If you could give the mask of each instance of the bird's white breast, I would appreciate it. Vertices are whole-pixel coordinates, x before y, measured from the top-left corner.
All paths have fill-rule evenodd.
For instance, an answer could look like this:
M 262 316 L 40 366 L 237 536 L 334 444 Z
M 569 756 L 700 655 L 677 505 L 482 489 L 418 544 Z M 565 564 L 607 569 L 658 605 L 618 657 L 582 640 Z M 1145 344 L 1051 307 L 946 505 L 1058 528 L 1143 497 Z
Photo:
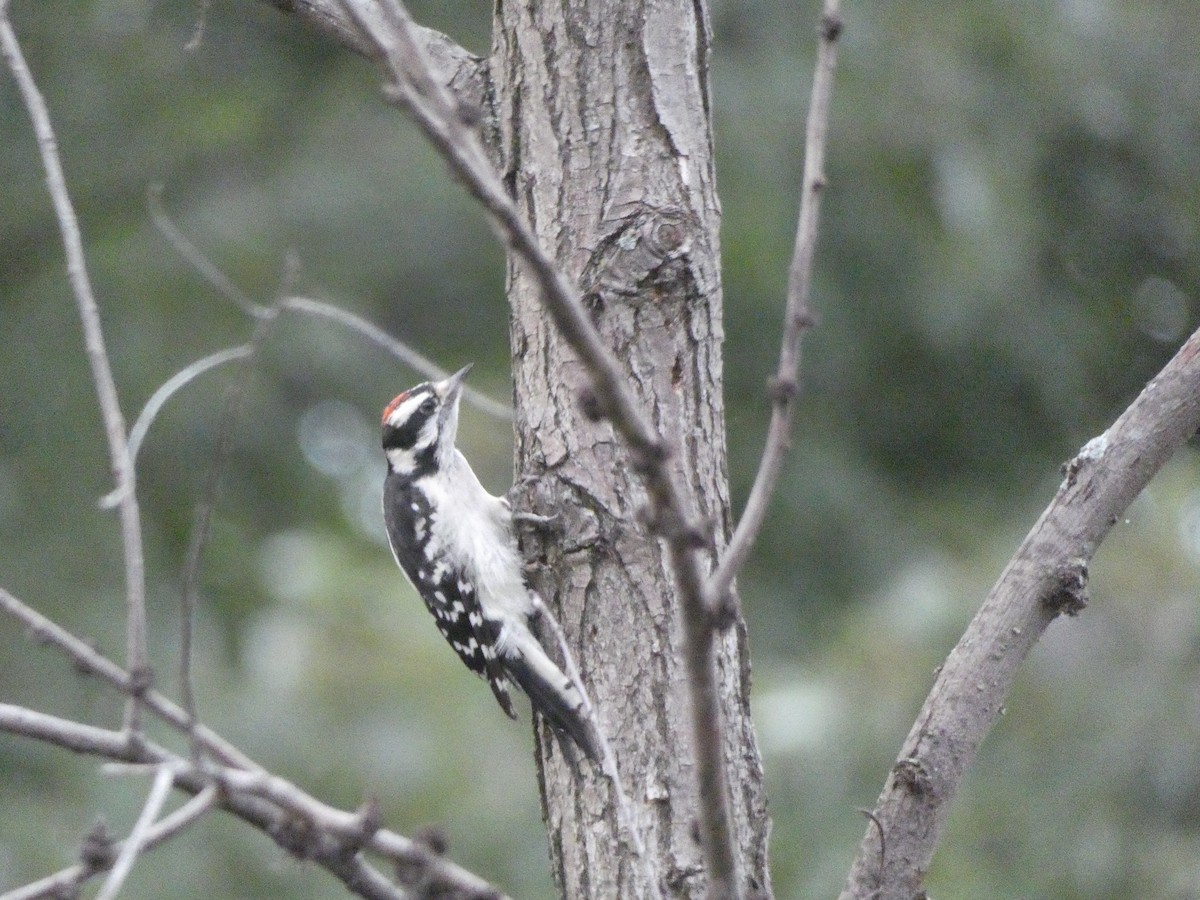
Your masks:
M 519 554 L 511 528 L 511 513 L 505 500 L 487 493 L 461 453 L 455 448 L 447 465 L 420 486 L 428 493 L 433 511 L 429 524 L 431 558 L 461 561 L 465 576 L 472 581 L 484 612 L 507 616 L 528 616 L 532 611 L 532 604 L 523 580 Z

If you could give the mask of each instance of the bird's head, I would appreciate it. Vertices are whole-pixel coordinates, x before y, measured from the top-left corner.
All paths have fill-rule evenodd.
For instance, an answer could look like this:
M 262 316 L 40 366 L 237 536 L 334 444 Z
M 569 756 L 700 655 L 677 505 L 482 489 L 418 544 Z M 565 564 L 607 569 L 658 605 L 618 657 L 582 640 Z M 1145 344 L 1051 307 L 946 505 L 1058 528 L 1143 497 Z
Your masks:
M 407 477 L 415 478 L 435 472 L 447 461 L 454 447 L 459 407 L 463 383 L 472 366 L 468 365 L 441 381 L 422 383 L 398 395 L 384 409 L 382 419 L 382 446 L 388 461 L 389 471 Z

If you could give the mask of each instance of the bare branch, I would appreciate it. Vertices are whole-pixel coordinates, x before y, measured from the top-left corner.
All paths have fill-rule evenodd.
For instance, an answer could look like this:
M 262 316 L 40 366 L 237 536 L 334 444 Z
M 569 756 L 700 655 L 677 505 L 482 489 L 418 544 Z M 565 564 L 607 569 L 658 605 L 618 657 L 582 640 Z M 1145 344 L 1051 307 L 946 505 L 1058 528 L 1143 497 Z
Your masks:
M 128 696 L 134 691 L 133 681 L 128 673 L 85 642 L 18 599 L 0 586 L 0 610 L 23 623 L 35 641 L 51 644 L 63 651 L 81 673 L 98 677 Z M 253 760 L 205 726 L 201 725 L 196 728 L 195 737 L 212 757 L 228 765 L 243 769 L 256 770 L 260 768 Z M 188 717 L 182 709 L 157 691 L 151 689 L 144 692 L 142 699 L 146 707 L 167 723 L 184 734 L 188 734 Z M 122 758 L 111 754 L 103 754 L 115 758 Z
M 126 735 L 121 732 L 74 722 L 8 703 L 0 703 L 0 730 L 29 737 L 44 742 L 53 744 L 76 753 L 100 756 L 111 759 L 125 760 L 134 758 L 134 754 Z
M 814 322 L 808 301 L 817 239 L 820 201 L 825 184 L 824 162 L 838 41 L 842 26 L 838 0 L 825 0 L 819 33 L 819 43 L 807 122 L 802 193 L 793 257 L 791 264 L 778 368 L 771 384 L 772 413 L 763 453 L 745 508 L 718 567 L 705 587 L 708 601 L 713 607 L 731 602 L 731 585 L 757 539 L 777 485 L 790 442 L 798 384 L 801 339 Z
M 188 552 L 182 575 L 179 674 L 182 705 L 187 717 L 187 725 L 194 760 L 198 759 L 201 747 L 194 733 L 198 720 L 192 676 L 193 627 L 197 602 L 199 572 L 203 554 L 210 532 L 211 519 L 217 503 L 221 479 L 232 447 L 233 429 L 248 388 L 249 379 L 244 377 L 230 382 L 226 387 L 208 476 L 196 505 Z M 278 312 L 276 308 L 271 310 L 271 315 L 259 318 L 251 338 L 244 347 L 244 364 L 248 369 L 277 318 Z
M 377 826 L 365 812 L 349 813 L 330 807 L 283 779 L 271 774 L 201 723 L 190 729 L 186 712 L 151 689 L 144 696 L 145 707 L 185 735 L 192 735 L 208 754 L 226 766 L 202 768 L 143 738 L 132 742 L 126 734 L 85 725 L 0 703 L 0 730 L 25 735 L 78 752 L 126 762 L 172 765 L 177 788 L 199 794 L 215 781 L 221 786 L 219 806 L 263 831 L 295 855 L 318 862 L 344 882 L 351 891 L 365 897 L 401 900 L 405 896 L 356 852 L 366 848 L 417 874 L 428 884 L 457 891 L 464 896 L 504 900 L 502 894 L 478 876 L 437 855 L 422 844 Z M 25 624 L 36 639 L 45 640 L 66 651 L 81 672 L 98 675 L 127 695 L 133 688 L 130 675 L 76 637 L 0 588 L 0 608 Z
M 192 36 L 184 46 L 184 50 L 188 52 L 193 52 L 198 49 L 202 45 L 207 26 L 207 22 L 212 0 L 199 0 L 199 6 Z
M 1004 707 L 1018 668 L 1049 623 L 1063 613 L 1075 614 L 1085 606 L 1089 562 L 1115 522 L 1163 464 L 1200 426 L 1200 334 L 1198 330 L 1107 431 L 1088 443 L 1064 468 L 1065 477 L 1056 495 L 1017 550 L 940 671 L 882 791 L 841 898 L 845 900 L 905 900 L 917 896 L 964 773 Z M 887 853 L 881 862 L 881 839 L 886 836 Z
M 157 389 L 148 401 L 136 420 L 130 432 L 130 453 L 135 461 L 146 434 L 162 406 L 178 391 L 200 375 L 224 363 L 246 358 L 252 354 L 252 348 L 247 344 L 216 352 L 192 363 L 173 376 Z
M 228 299 L 253 318 L 261 319 L 276 315 L 275 307 L 332 320 L 356 332 L 392 355 L 402 363 L 430 380 L 440 380 L 450 374 L 430 359 L 367 320 L 328 302 L 301 296 L 284 296 L 273 307 L 257 303 L 240 290 L 177 226 L 166 211 L 161 199 L 162 185 L 154 185 L 148 192 L 148 203 L 153 223 L 181 257 L 186 261 L 220 294 Z M 463 392 L 464 400 L 488 415 L 510 422 L 513 414 L 507 405 L 496 401 L 468 385 Z M 136 448 L 141 443 L 138 426 L 153 402 L 153 397 L 132 431 L 140 440 L 132 445 Z M 203 361 L 192 364 L 200 367 Z
M 713 897 L 736 897 L 737 887 L 723 752 L 722 723 L 713 665 L 716 621 L 704 597 L 703 531 L 670 464 L 671 451 L 636 400 L 618 362 L 588 318 L 576 287 L 570 284 L 523 219 L 489 163 L 476 133 L 466 123 L 455 100 L 439 83 L 413 30 L 412 20 L 399 0 L 384 0 L 387 27 L 362 14 L 354 0 L 341 0 L 345 11 L 374 42 L 391 80 L 389 96 L 407 111 L 468 190 L 480 202 L 511 251 L 537 282 L 548 314 L 586 368 L 592 381 L 597 413 L 610 418 L 643 475 L 652 508 L 650 519 L 665 543 L 680 592 L 681 620 L 691 701 L 690 714 L 697 765 L 700 833 Z
M 373 56 L 374 48 L 370 41 L 365 39 L 362 33 L 346 15 L 338 3 L 325 0 L 265 0 L 268 4 L 285 13 L 295 15 L 307 24 L 339 44 L 362 56 Z M 375 4 L 369 0 L 355 0 L 365 15 L 373 13 Z
M 98 307 L 88 274 L 81 233 L 67 186 L 48 110 L 25 60 L 16 35 L 7 16 L 8 0 L 0 0 L 0 50 L 11 70 L 32 123 L 66 255 L 69 281 L 76 299 L 85 337 L 85 345 L 102 415 L 119 503 L 126 586 L 127 644 L 127 666 L 142 686 L 148 683 L 150 673 L 147 665 L 144 558 L 134 464 L 127 445 L 126 428 L 106 350 Z M 135 733 L 141 729 L 140 690 L 130 692 L 124 726 Z
M 242 345 L 213 353 L 190 364 L 162 384 L 152 395 L 136 419 L 129 436 L 129 453 L 135 465 L 140 448 L 151 425 L 167 401 L 178 391 L 204 373 L 225 363 L 244 358 L 250 354 L 250 348 Z M 115 490 L 101 499 L 100 506 L 107 508 L 117 505 L 120 499 L 120 492 Z
M 230 789 L 226 784 L 220 796 L 220 806 L 258 827 L 295 855 L 316 861 L 342 880 L 351 891 L 373 900 L 404 900 L 404 893 L 363 860 L 357 850 L 362 843 L 358 840 L 351 846 L 334 836 L 322 820 L 307 818 L 298 823 L 294 817 L 301 809 L 265 805 L 255 797 Z M 212 776 L 146 739 L 131 743 L 122 733 L 90 729 L 89 735 L 96 743 L 82 751 L 134 762 L 153 763 L 173 772 L 177 785 L 197 795 L 211 787 Z M 0 703 L 0 729 L 22 734 L 20 727 L 34 720 L 42 738 L 64 746 L 70 742 L 80 747 L 80 726 L 76 723 Z M 84 861 L 88 869 L 108 867 L 108 861 Z M 319 814 L 329 809 L 313 800 L 311 806 Z M 292 788 L 295 794 L 305 796 L 296 789 Z
M 285 780 L 261 771 L 249 772 L 231 768 L 203 770 L 148 740 L 131 743 L 122 732 L 100 729 L 7 704 L 0 704 L 0 730 L 41 740 L 81 753 L 130 762 L 146 763 L 168 768 L 179 788 L 197 795 L 218 786 L 219 806 L 256 826 L 297 856 L 315 860 L 342 880 L 350 890 L 365 897 L 401 900 L 406 896 L 359 856 L 358 848 L 370 849 L 414 871 L 419 871 L 427 884 L 454 889 L 466 896 L 503 900 L 503 895 L 477 876 L 436 855 L 418 843 L 373 825 L 363 813 L 349 813 L 327 806 Z M 147 848 L 163 840 L 150 828 L 142 844 Z M 62 883 L 63 873 L 42 882 Z M 21 896 L 44 896 L 33 892 Z M 173 817 L 166 817 L 157 829 Z
M 194 762 L 199 760 L 202 747 L 196 738 L 195 731 L 198 720 L 192 670 L 195 613 L 198 600 L 198 578 L 203 553 L 210 533 L 211 519 L 217 504 L 221 479 L 231 451 L 234 427 L 247 392 L 249 377 L 230 381 L 225 390 L 209 472 L 203 491 L 195 506 L 195 517 L 182 577 L 179 675 L 181 703 L 187 716 L 191 751 Z M 279 308 L 278 304 L 260 313 L 257 307 L 251 309 L 258 317 L 250 339 L 242 348 L 245 367 L 249 370 L 278 316 Z M 289 258 L 284 275 L 285 286 L 289 287 L 296 266 Z
M 168 214 L 162 201 L 163 185 L 157 182 L 147 189 L 147 202 L 152 222 L 180 256 L 187 262 L 220 294 L 235 304 L 245 313 L 254 318 L 263 318 L 270 315 L 270 307 L 255 302 L 231 281 L 220 268 L 213 264 L 175 224 Z
M 114 847 L 112 877 L 101 895 L 114 896 L 137 854 L 151 849 L 179 833 L 210 809 L 216 797 L 216 788 L 207 788 L 174 813 L 154 823 L 173 782 L 173 767 L 167 762 L 158 767 L 159 774 L 140 818 L 127 841 Z M 129 741 L 127 734 L 74 722 L 10 704 L 0 704 L 0 730 L 32 738 L 79 753 L 114 759 L 133 759 L 145 751 Z M 0 900 L 31 900 L 42 897 L 61 897 L 105 869 L 94 864 L 79 863 L 41 880 L 1 895 Z
M 341 0 L 266 0 L 270 5 L 283 12 L 292 14 L 336 42 L 363 56 L 377 56 L 377 47 L 356 24 L 356 18 L 361 17 L 382 24 L 378 0 L 351 0 L 355 13 L 350 15 Z M 483 107 L 489 92 L 487 60 L 472 54 L 443 33 L 415 24 L 415 34 L 424 46 L 432 64 L 435 77 L 458 97 L 459 101 L 477 109 Z

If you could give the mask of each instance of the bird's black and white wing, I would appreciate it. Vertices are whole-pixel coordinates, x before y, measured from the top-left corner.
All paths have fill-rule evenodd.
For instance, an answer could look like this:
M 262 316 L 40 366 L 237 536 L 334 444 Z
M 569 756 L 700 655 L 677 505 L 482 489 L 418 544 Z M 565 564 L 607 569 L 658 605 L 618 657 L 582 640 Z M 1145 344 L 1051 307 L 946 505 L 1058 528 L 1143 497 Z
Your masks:
M 508 690 L 510 683 L 496 655 L 498 625 L 483 615 L 475 586 L 465 575 L 428 554 L 433 511 L 422 492 L 396 480 L 388 479 L 385 483 L 383 508 L 389 541 L 395 559 L 433 616 L 438 630 L 467 666 L 487 681 L 502 708 L 512 719 L 517 717 Z

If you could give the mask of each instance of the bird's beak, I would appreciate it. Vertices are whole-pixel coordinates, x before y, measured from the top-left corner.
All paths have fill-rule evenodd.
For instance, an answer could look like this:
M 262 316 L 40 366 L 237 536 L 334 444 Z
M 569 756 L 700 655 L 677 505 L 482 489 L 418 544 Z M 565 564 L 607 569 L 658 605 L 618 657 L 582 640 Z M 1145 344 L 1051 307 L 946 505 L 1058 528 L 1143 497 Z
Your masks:
M 462 390 L 463 382 L 473 366 L 472 362 L 456 372 L 443 381 L 439 386 L 447 405 L 452 405 L 457 399 Z
M 466 382 L 468 373 L 475 362 L 468 362 L 468 364 L 438 384 L 438 394 L 442 395 L 442 408 L 447 413 L 458 406 L 458 399 L 462 394 L 462 383 Z

